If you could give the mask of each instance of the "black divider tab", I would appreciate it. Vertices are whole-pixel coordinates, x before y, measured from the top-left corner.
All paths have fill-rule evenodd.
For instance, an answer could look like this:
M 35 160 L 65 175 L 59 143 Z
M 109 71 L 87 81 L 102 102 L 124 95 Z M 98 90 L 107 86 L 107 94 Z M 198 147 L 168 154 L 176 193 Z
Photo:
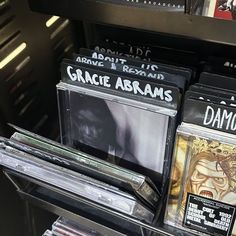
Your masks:
M 62 81 L 71 84 L 89 88 L 93 90 L 99 90 L 111 94 L 115 94 L 119 93 L 119 97 L 123 95 L 127 98 L 135 99 L 139 100 L 160 106 L 176 110 L 178 107 L 180 96 L 178 88 L 155 82 L 148 80 L 144 80 L 142 79 L 122 76 L 118 74 L 114 71 L 108 70 L 104 68 L 99 68 L 99 70 L 96 66 L 86 65 L 81 63 L 77 63 L 70 60 L 64 60 L 61 66 Z
M 186 83 L 186 79 L 184 76 L 166 72 L 158 70 L 159 71 L 154 71 L 145 69 L 131 65 L 123 64 L 108 61 L 98 60 L 100 59 L 95 59 L 91 57 L 85 56 L 78 54 L 74 54 L 74 61 L 90 65 L 98 66 L 99 67 L 103 67 L 107 69 L 115 70 L 119 72 L 125 73 L 129 75 L 133 75 L 140 76 L 144 79 L 148 78 L 153 80 L 154 81 L 158 80 L 169 83 L 169 85 L 174 86 L 178 86 L 181 90 L 185 90 Z
M 184 76 L 189 82 L 190 79 L 192 74 L 192 70 L 187 68 L 179 67 L 160 63 L 156 63 L 154 62 L 135 59 L 130 58 L 126 57 L 123 57 L 119 55 L 104 53 L 98 51 L 81 48 L 80 50 L 80 54 L 91 57 L 95 59 L 97 59 L 114 62 L 114 63 L 118 63 L 128 65 L 126 64 L 130 65 L 145 69 L 155 71 L 161 70 L 162 71 L 175 74 Z
M 214 96 L 221 97 L 222 99 L 226 99 L 230 100 L 235 101 L 236 99 L 235 100 L 236 95 L 234 91 L 226 90 L 228 89 L 219 88 L 212 86 L 207 85 L 198 83 L 195 84 L 190 86 L 189 89 L 191 91 L 201 92 L 207 94 Z
M 236 91 L 236 78 L 231 77 L 227 76 L 220 75 L 206 72 L 202 72 L 200 76 L 199 82 L 203 84 L 209 85 L 210 86 L 214 86 L 219 88 L 228 89 L 226 90 Z
M 185 94 L 185 99 L 187 99 L 189 98 L 201 100 L 214 103 L 217 104 L 219 104 L 227 106 L 232 106 L 236 108 L 236 101 L 221 97 L 203 93 L 190 90 L 188 90 Z
M 227 106 L 219 104 L 215 104 L 210 102 L 198 100 L 190 98 L 185 100 L 184 105 L 183 121 L 187 123 L 189 123 L 194 124 L 213 129 L 229 133 L 236 134 L 236 109 L 235 107 Z

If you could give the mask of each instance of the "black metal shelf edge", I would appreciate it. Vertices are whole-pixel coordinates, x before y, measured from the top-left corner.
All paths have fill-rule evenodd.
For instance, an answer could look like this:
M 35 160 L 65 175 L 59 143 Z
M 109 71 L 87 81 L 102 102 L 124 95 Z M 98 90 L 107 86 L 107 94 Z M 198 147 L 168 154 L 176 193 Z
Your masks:
M 83 219 L 87 226 L 94 224 L 93 228 L 99 232 L 106 235 L 115 235 L 120 236 L 124 234 L 127 235 L 143 235 L 144 231 L 152 235 L 172 236 L 174 235 L 187 236 L 194 235 L 170 226 L 164 225 L 156 226 L 158 225 L 152 226 L 123 214 L 117 212 L 109 208 L 102 206 L 69 192 L 63 190 L 49 184 L 41 181 L 5 168 L 4 167 L 3 171 L 10 181 L 13 183 L 22 199 L 26 200 L 39 207 L 55 214 L 60 215 L 75 221 Z M 109 234 L 110 231 L 114 234 Z
M 140 30 L 155 32 L 172 34 L 196 39 L 235 46 L 236 44 L 236 22 L 200 16 L 189 15 L 180 13 L 167 12 L 163 12 L 157 9 L 149 8 L 141 8 L 115 4 L 104 2 L 89 0 L 28 0 L 31 9 L 34 11 L 62 16 L 77 20 L 86 20 L 97 23 L 106 24 L 137 29 Z
M 59 205 L 58 204 L 57 199 L 45 200 L 43 197 L 42 199 L 38 196 L 34 196 L 34 194 L 32 193 L 28 193 L 22 190 L 18 189 L 17 191 L 18 193 L 22 198 L 23 199 L 28 201 L 32 204 L 59 216 L 62 216 L 72 220 L 75 221 L 81 222 L 87 226 L 92 228 L 99 232 L 104 234 L 105 235 L 109 235 L 120 236 L 124 235 L 123 233 L 99 223 L 88 218 L 82 216 L 80 210 L 78 209 L 75 211 L 70 210 L 72 209 L 67 209 L 66 203 L 63 207 Z M 140 236 L 142 230 L 150 233 L 147 234 L 153 233 L 150 235 L 157 236 L 155 235 L 162 236 L 172 236 L 176 235 L 187 236 L 193 235 L 179 229 L 166 225 L 162 228 L 150 227 L 149 226 L 144 224 L 141 224 L 136 226 L 140 228 Z M 130 235 L 133 235 L 131 234 L 127 232 L 129 236 Z M 107 212 L 107 216 L 109 217 L 109 215 Z M 70 199 L 73 201 L 75 200 Z

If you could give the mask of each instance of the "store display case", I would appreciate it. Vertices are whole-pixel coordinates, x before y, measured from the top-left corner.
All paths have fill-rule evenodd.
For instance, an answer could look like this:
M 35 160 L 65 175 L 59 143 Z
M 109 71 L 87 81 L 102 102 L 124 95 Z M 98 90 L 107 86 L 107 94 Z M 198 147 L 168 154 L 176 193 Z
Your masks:
M 150 59 L 154 60 L 162 55 L 163 48 L 168 48 L 170 57 L 173 50 L 180 56 L 172 59 L 172 64 L 176 65 L 181 62 L 186 64 L 189 68 L 193 68 L 195 75 L 198 75 L 201 71 L 201 67 L 205 60 L 211 55 L 216 56 L 233 58 L 236 51 L 236 23 L 233 21 L 229 21 L 202 16 L 177 12 L 162 11 L 158 8 L 129 6 L 106 1 L 78 0 L 28 0 L 31 10 L 42 13 L 68 18 L 76 29 L 74 39 L 79 41 L 79 46 L 91 48 L 102 48 L 103 43 L 118 45 L 125 45 L 126 50 L 141 58 Z M 57 215 L 79 222 L 92 228 L 103 235 L 167 235 L 186 236 L 194 234 L 163 224 L 163 218 L 166 200 L 164 196 L 160 205 L 161 216 L 155 220 L 153 224 L 149 224 L 103 206 L 99 206 L 88 201 L 69 192 L 19 173 L 3 168 L 4 173 L 15 186 L 20 197 L 31 204 Z M 116 53 L 116 48 L 113 48 L 109 51 Z

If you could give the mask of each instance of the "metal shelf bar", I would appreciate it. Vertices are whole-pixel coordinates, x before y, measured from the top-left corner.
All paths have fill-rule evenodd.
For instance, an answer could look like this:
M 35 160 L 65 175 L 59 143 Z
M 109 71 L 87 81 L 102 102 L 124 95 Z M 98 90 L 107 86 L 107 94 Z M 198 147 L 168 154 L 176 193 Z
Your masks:
M 151 8 L 141 8 L 115 4 L 103 1 L 83 0 L 28 0 L 32 10 L 44 13 L 58 15 L 70 18 L 76 20 L 87 20 L 96 23 L 112 25 L 129 28 L 132 28 L 145 31 L 172 34 L 195 39 L 218 43 L 235 46 L 236 44 L 236 22 L 200 16 L 191 15 L 175 12 L 163 12 L 157 9 Z

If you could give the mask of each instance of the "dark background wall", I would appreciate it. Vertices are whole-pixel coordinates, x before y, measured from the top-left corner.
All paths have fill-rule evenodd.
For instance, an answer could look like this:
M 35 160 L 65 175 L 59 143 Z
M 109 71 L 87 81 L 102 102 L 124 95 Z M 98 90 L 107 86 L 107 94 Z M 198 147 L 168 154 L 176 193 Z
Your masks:
M 58 137 L 58 123 L 55 85 L 60 80 L 59 66 L 61 59 L 70 55 L 75 46 L 73 28 L 69 20 L 60 18 L 50 27 L 46 27 L 46 22 L 52 16 L 35 13 L 30 11 L 26 0 L 0 0 L 0 63 L 21 44 L 25 43 L 26 47 L 23 51 L 4 67 L 0 69 L 0 136 L 8 136 L 12 133 L 6 123 L 10 122 L 24 128 L 54 139 Z M 26 202 L 21 200 L 16 191 L 16 189 L 4 175 L 0 171 L 0 235 L 13 236 L 42 235 L 43 231 L 50 225 L 55 218 L 53 215 L 30 205 Z

